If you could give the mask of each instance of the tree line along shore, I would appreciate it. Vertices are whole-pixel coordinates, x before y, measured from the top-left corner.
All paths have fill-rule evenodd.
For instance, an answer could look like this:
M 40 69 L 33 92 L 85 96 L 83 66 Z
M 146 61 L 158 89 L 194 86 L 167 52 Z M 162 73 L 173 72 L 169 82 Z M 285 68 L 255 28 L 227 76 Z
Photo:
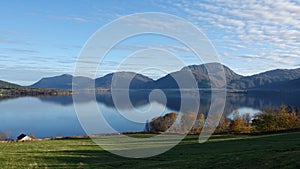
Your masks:
M 28 96 L 51 96 L 64 95 L 68 95 L 72 94 L 72 91 L 64 90 L 50 89 L 32 88 L 20 87 L 22 88 L 0 88 L 0 96 L 3 97 L 11 97 Z
M 216 127 L 214 133 L 217 134 L 223 133 L 240 134 L 252 134 L 280 132 L 298 130 L 300 130 L 300 112 L 298 109 L 294 109 L 285 105 L 281 105 L 280 107 L 272 108 L 267 109 L 251 117 L 249 113 L 241 114 L 237 111 L 233 113 L 233 118 L 230 118 L 223 115 L 220 119 L 219 123 Z M 204 126 L 209 127 L 209 122 L 206 122 L 206 116 L 202 114 L 193 113 L 181 114 L 180 121 L 176 121 L 178 114 L 174 112 L 172 112 L 163 116 L 155 117 L 151 121 L 146 123 L 145 131 L 152 133 L 164 132 L 177 133 L 182 133 L 190 128 L 189 134 L 200 134 Z M 191 126 L 190 121 L 195 121 L 192 127 Z

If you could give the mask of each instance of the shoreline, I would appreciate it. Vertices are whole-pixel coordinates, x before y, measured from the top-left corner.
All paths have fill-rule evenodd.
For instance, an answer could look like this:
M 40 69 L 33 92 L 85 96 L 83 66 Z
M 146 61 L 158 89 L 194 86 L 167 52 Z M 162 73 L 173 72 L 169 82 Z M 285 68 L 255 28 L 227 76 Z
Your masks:
M 29 141 L 8 140 L 6 140 L 0 141 L 0 144 L 10 143 L 27 142 L 43 141 L 52 140 L 62 140 L 81 139 L 93 139 L 90 137 L 101 137 L 105 136 L 124 135 L 157 135 L 162 133 L 139 132 L 123 132 L 125 133 L 121 133 L 101 134 L 94 134 L 90 136 L 86 135 L 72 136 L 62 136 L 41 138 L 36 138 Z M 247 136 L 253 136 L 274 135 L 278 134 L 289 133 L 300 132 L 300 128 L 296 128 L 292 129 L 282 130 L 274 131 L 262 132 L 234 133 L 227 132 L 219 133 L 213 133 L 212 136 L 220 135 L 224 135 Z M 174 135 L 181 135 L 183 134 L 177 133 L 167 133 L 165 134 Z M 188 134 L 185 136 L 191 136 L 198 135 L 200 134 Z

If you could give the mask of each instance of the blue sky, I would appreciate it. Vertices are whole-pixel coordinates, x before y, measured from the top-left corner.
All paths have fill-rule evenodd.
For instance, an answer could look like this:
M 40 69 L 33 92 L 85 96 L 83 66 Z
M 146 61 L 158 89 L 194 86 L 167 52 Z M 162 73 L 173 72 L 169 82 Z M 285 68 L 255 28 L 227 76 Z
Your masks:
M 126 1 L 118 0 L 103 1 L 81 0 L 73 1 L 69 0 L 37 1 L 30 0 L 26 1 L 15 0 L 1 2 L 0 9 L 1 22 L 0 27 L 0 79 L 24 85 L 28 85 L 46 76 L 51 76 L 73 72 L 76 60 L 82 47 L 93 33 L 106 24 L 125 15 L 144 12 L 162 12 L 178 16 L 196 25 L 212 42 L 220 58 L 221 62 L 240 74 L 249 75 L 273 69 L 282 68 L 288 69 L 300 67 L 300 2 L 287 0 L 243 1 L 234 0 L 230 1 L 211 0 L 197 1 L 179 1 L 157 0 Z M 188 59 L 190 54 L 183 46 L 167 38 L 146 36 L 133 38 L 125 43 L 119 45 L 115 50 L 111 52 L 107 60 L 103 64 L 105 71 L 101 72 L 99 76 L 113 71 L 113 67 L 121 61 L 122 57 L 129 55 L 137 50 L 149 45 L 161 47 L 179 54 L 189 64 L 201 64 L 196 61 Z M 153 74 L 153 78 L 157 78 L 159 74 Z

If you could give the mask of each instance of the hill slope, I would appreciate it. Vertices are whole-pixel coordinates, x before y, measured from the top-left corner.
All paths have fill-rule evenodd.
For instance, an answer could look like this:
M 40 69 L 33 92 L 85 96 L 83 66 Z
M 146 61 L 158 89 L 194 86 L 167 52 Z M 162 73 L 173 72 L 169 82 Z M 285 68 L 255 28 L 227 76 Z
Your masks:
M 269 90 L 286 91 L 300 91 L 300 78 L 297 79 L 284 81 L 281 81 L 276 83 L 265 85 L 261 87 L 261 90 Z
M 146 76 L 132 72 L 117 72 L 115 73 L 111 73 L 104 76 L 96 79 L 95 82 L 95 86 L 98 88 L 111 88 L 111 85 L 122 88 L 127 88 L 125 85 L 126 82 L 127 84 L 130 80 L 130 89 L 141 89 L 145 88 L 146 84 L 154 82 L 152 81 L 154 80 Z M 113 76 L 114 78 L 114 84 L 112 84 L 113 80 Z
M 300 78 L 300 68 L 296 69 L 289 69 L 291 70 L 285 69 L 278 69 L 265 72 L 251 76 L 246 76 L 236 80 L 232 80 L 229 84 L 230 88 L 239 89 L 246 89 L 250 90 L 261 89 L 266 89 L 275 88 L 278 84 L 279 83 L 289 83 L 289 81 L 294 80 Z
M 21 88 L 22 86 L 12 83 L 7 82 L 0 80 L 0 88 Z
M 63 74 L 63 75 L 51 77 L 43 78 L 37 82 L 30 86 L 30 87 L 35 88 L 45 88 L 54 89 L 67 90 L 71 90 L 72 88 L 72 84 L 73 76 L 68 74 Z M 92 79 L 85 77 L 75 77 L 81 82 L 86 83 L 92 81 Z

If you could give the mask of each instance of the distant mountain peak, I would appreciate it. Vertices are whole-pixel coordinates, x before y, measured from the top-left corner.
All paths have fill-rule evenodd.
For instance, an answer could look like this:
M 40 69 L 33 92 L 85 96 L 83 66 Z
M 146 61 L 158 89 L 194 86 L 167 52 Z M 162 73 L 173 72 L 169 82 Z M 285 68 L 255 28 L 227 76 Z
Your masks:
M 59 76 L 68 77 L 73 77 L 73 75 L 66 73 Z

